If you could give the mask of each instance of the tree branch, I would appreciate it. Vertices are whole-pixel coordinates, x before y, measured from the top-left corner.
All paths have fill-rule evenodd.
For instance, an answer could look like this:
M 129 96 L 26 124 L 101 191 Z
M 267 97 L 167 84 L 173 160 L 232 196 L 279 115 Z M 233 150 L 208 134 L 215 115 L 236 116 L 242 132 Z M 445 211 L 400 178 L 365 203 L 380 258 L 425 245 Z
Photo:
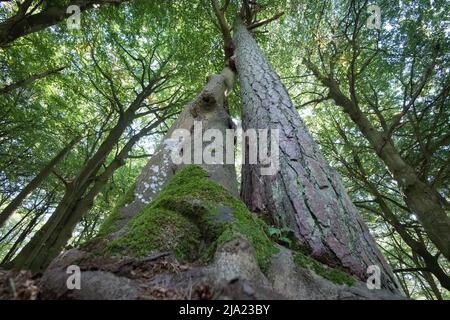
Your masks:
M 394 269 L 393 271 L 394 273 L 409 272 L 429 272 L 428 268 L 406 268 L 404 269 Z
M 249 26 L 248 25 L 248 30 L 252 30 L 254 29 L 265 25 L 280 18 L 280 17 L 284 15 L 284 12 L 281 12 L 270 18 L 258 21 L 254 23 Z
M 226 9 L 228 5 L 224 5 L 221 9 L 217 0 L 211 0 L 211 2 L 213 9 L 215 15 L 218 21 L 220 29 L 221 30 L 224 42 L 224 48 L 225 60 L 226 62 L 232 57 L 234 52 L 232 36 L 231 35 L 230 28 L 227 22 L 224 14 L 225 10 L 222 9 Z
M 16 82 L 6 86 L 2 88 L 0 88 L 0 94 L 6 94 L 17 89 L 21 87 L 24 87 L 36 81 L 44 78 L 48 76 L 56 74 L 66 68 L 64 67 L 60 67 L 55 69 L 40 73 L 32 75 L 25 79 L 20 80 Z

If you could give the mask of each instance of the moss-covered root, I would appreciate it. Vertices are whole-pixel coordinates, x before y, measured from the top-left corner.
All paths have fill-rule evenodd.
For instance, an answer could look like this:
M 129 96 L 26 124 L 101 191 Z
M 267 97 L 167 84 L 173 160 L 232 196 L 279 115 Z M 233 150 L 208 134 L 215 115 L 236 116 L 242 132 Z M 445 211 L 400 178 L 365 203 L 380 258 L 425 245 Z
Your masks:
M 216 248 L 222 243 L 240 237 L 245 238 L 254 249 L 257 261 L 262 270 L 267 270 L 271 256 L 276 250 L 265 232 L 267 227 L 263 221 L 252 216 L 244 204 L 239 200 L 231 195 L 226 189 L 209 179 L 207 172 L 198 166 L 187 166 L 175 175 L 157 198 L 134 217 L 126 226 L 127 230 L 126 234 L 120 238 L 112 241 L 107 245 L 106 252 L 113 255 L 122 254 L 137 256 L 144 256 L 155 250 L 171 251 L 181 261 L 190 261 L 198 257 L 211 258 Z M 114 225 L 114 217 L 107 223 Z
M 300 252 L 296 252 L 293 257 L 296 265 L 300 267 L 308 269 L 314 271 L 318 275 L 336 284 L 345 285 L 351 286 L 356 284 L 357 280 L 349 274 L 343 271 L 333 268 L 331 268 L 312 258 Z

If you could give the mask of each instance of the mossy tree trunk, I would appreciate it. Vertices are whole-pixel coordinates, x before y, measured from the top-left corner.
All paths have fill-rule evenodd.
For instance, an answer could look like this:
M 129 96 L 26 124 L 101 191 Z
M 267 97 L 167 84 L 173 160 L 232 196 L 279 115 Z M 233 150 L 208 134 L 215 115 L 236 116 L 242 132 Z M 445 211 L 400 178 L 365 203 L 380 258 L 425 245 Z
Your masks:
M 348 196 L 337 173 L 327 164 L 315 142 L 302 121 L 279 77 L 265 57 L 242 21 L 238 19 L 236 26 L 234 41 L 235 45 L 236 65 L 240 79 L 242 107 L 242 125 L 244 130 L 251 128 L 262 128 L 279 129 L 279 138 L 280 170 L 276 175 L 260 175 L 260 165 L 243 164 L 241 197 L 251 210 L 270 216 L 278 226 L 290 228 L 294 233 L 302 249 L 314 257 L 330 266 L 343 268 L 364 281 L 367 277 L 367 268 L 371 265 L 378 265 L 382 271 L 382 286 L 397 292 L 397 286 L 391 271 L 368 230 Z
M 341 271 L 343 261 L 355 263 L 362 254 L 369 254 L 366 260 L 384 263 L 364 225 L 353 209 L 350 213 L 339 211 L 328 218 L 352 219 L 350 236 L 367 238 L 345 242 L 339 249 L 346 250 L 348 245 L 356 256 L 340 257 L 339 263 L 331 264 L 340 268 L 331 268 L 304 254 L 281 246 L 269 238 L 267 224 L 256 217 L 238 197 L 234 164 L 208 164 L 201 162 L 196 165 L 178 165 L 173 162 L 173 153 L 188 150 L 193 157 L 192 141 L 181 143 L 171 135 L 178 129 L 193 133 L 196 121 L 202 122 L 202 130 L 215 129 L 222 133 L 234 127 L 227 111 L 226 97 L 233 84 L 235 74 L 232 68 L 226 66 L 220 74 L 210 76 L 203 90 L 183 111 L 143 170 L 134 185 L 104 224 L 97 239 L 83 248 L 69 250 L 53 261 L 42 277 L 44 297 L 84 299 L 111 299 L 174 298 L 195 299 L 202 298 L 251 299 L 390 299 L 399 297 L 388 290 L 372 291 L 350 274 Z M 268 71 L 278 91 L 271 96 L 261 96 L 253 102 L 270 103 L 279 94 L 288 96 L 278 79 L 259 51 L 250 60 L 242 50 L 235 53 L 249 65 L 240 68 L 241 83 L 246 94 L 253 95 L 245 78 L 254 79 L 251 69 Z M 81 290 L 68 291 L 65 286 L 67 265 L 79 265 L 82 271 L 83 283 Z M 340 184 L 336 182 L 331 186 L 338 189 L 340 194 L 329 195 L 353 208 Z M 244 194 L 254 193 L 263 196 L 264 185 L 256 186 L 245 184 Z M 255 114 L 246 114 L 247 125 L 251 116 L 258 120 L 268 118 L 266 110 L 254 109 Z M 247 33 L 244 47 L 258 47 Z M 358 251 L 361 247 L 356 244 L 357 240 L 367 243 L 370 251 Z M 289 115 L 295 120 L 294 109 L 288 104 Z M 284 208 L 274 206 L 281 218 Z M 297 128 L 287 126 L 294 136 Z M 385 281 L 385 287 L 394 291 L 390 283 Z M 251 128 L 268 128 L 267 123 L 262 123 L 263 127 L 254 126 Z M 210 143 L 202 141 L 202 150 Z M 248 101 L 244 100 L 244 108 L 249 109 Z M 287 172 L 284 162 L 282 166 L 283 174 Z M 238 35 L 246 30 L 242 25 Z M 383 265 L 384 272 L 388 272 L 388 267 Z M 320 157 L 318 152 L 310 155 Z
M 119 232 L 111 237 L 122 236 L 124 231 L 120 229 L 124 226 L 159 194 L 173 175 L 185 166 L 184 164 L 177 165 L 173 163 L 172 156 L 176 151 L 191 150 L 190 157 L 194 161 L 194 145 L 196 137 L 190 141 L 191 146 L 183 146 L 184 143 L 172 137 L 176 130 L 184 130 L 192 134 L 194 133 L 194 122 L 202 122 L 202 133 L 209 129 L 219 130 L 224 137 L 227 129 L 233 128 L 233 123 L 228 113 L 226 97 L 227 93 L 231 91 L 235 75 L 233 70 L 227 66 L 218 74 L 210 75 L 205 86 L 197 97 L 186 106 L 166 135 L 162 142 L 146 165 L 137 179 L 133 192 L 134 196 L 130 203 L 117 210 L 115 220 L 115 229 Z M 233 195 L 238 195 L 236 174 L 234 164 L 206 164 L 202 162 L 196 164 L 201 166 L 211 175 L 211 179 L 224 187 Z M 200 144 L 202 150 L 208 146 L 209 142 L 204 142 Z M 227 146 L 224 145 L 223 155 Z

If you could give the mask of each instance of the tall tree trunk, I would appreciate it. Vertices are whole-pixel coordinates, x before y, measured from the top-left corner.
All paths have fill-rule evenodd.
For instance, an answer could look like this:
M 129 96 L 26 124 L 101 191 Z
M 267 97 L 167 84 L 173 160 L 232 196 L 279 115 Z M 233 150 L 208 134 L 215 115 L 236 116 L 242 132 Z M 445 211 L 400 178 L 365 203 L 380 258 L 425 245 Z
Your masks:
M 396 299 L 403 298 L 386 290 L 368 290 L 365 283 L 357 282 L 348 274 L 339 271 L 339 279 L 347 279 L 349 285 L 342 285 L 326 277 L 336 271 L 321 265 L 321 275 L 293 261 L 299 254 L 273 243 L 265 233 L 264 223 L 247 210 L 245 205 L 231 194 L 236 194 L 235 174 L 233 165 L 200 164 L 201 168 L 174 164 L 171 155 L 188 146 L 189 140 L 179 144 L 172 134 L 177 129 L 192 131 L 196 120 L 202 121 L 203 128 L 214 128 L 222 132 L 231 127 L 225 102 L 234 74 L 228 67 L 220 74 L 211 76 L 203 90 L 185 109 L 164 139 L 160 147 L 137 179 L 133 202 L 120 209 L 118 218 L 127 224 L 111 229 L 85 248 L 68 250 L 52 262 L 41 278 L 43 297 L 81 299 L 142 299 L 157 291 L 161 299 L 195 299 L 205 297 L 200 293 L 206 286 L 212 297 L 219 299 Z M 65 286 L 68 266 L 75 264 L 81 268 L 83 280 L 81 290 L 68 291 Z M 189 263 L 185 269 L 177 268 L 180 262 L 196 260 L 203 256 L 201 264 Z M 194 256 L 180 256 L 180 252 L 193 252 Z M 143 270 L 151 270 L 152 282 L 148 278 L 148 273 Z M 174 271 L 160 266 L 174 266 Z M 178 174 L 168 181 L 173 172 Z M 102 253 L 102 259 L 94 253 Z M 138 252 L 132 250 L 138 246 Z
M 319 71 L 309 60 L 304 60 L 305 65 L 313 72 L 315 76 L 323 85 L 329 89 L 329 95 L 350 117 L 357 126 L 361 132 L 369 142 L 376 153 L 384 163 L 397 183 L 405 198 L 406 204 L 417 217 L 430 239 L 446 259 L 450 262 L 450 219 L 448 215 L 448 206 L 436 190 L 425 181 L 421 181 L 415 171 L 402 157 L 392 142 L 390 138 L 386 137 L 384 133 L 377 130 L 355 102 L 343 94 L 337 82 L 330 78 L 323 76 Z
M 274 175 L 261 175 L 260 165 L 243 164 L 241 197 L 251 210 L 270 215 L 278 226 L 291 228 L 295 235 L 302 249 L 318 260 L 331 266 L 340 267 L 355 275 L 362 280 L 367 279 L 367 267 L 376 264 L 382 271 L 382 286 L 396 292 L 398 288 L 394 276 L 368 230 L 348 196 L 337 173 L 326 163 L 317 145 L 301 120 L 282 82 L 265 57 L 242 21 L 238 19 L 234 38 L 236 63 L 240 81 L 242 106 L 242 129 L 279 129 L 280 170 Z
M 2 227 L 8 219 L 21 204 L 26 197 L 38 187 L 39 187 L 44 180 L 52 173 L 54 169 L 63 159 L 69 152 L 73 147 L 81 138 L 81 136 L 78 136 L 71 141 L 40 171 L 36 177 L 31 180 L 24 188 L 8 205 L 0 214 L 0 227 Z
M 108 181 L 119 168 L 125 165 L 125 161 L 135 144 L 144 136 L 163 122 L 166 119 L 163 117 L 154 123 L 141 131 L 130 139 L 103 172 L 93 178 L 93 184 L 81 197 L 73 199 L 73 206 L 66 210 L 61 212 L 59 221 L 53 226 L 51 234 L 46 240 L 41 242 L 37 249 L 35 245 L 33 250 L 34 260 L 25 266 L 35 272 L 39 272 L 46 268 L 51 261 L 58 255 L 70 239 L 76 226 L 92 207 L 96 198 Z M 23 268 L 23 266 L 16 261 L 16 268 Z
M 29 269 L 35 272 L 41 271 L 51 260 L 47 254 L 55 256 L 58 254 L 57 249 L 51 244 L 55 241 L 51 239 L 57 238 L 59 233 L 63 232 L 68 229 L 64 227 L 64 222 L 75 210 L 89 188 L 95 181 L 96 176 L 107 157 L 119 140 L 126 128 L 132 123 L 135 118 L 135 114 L 141 104 L 143 99 L 151 93 L 152 86 L 150 84 L 143 92 L 139 94 L 130 106 L 120 117 L 115 127 L 111 130 L 94 155 L 89 159 L 76 178 L 71 182 L 67 184 L 65 194 L 50 218 L 25 246 L 12 262 L 15 269 Z

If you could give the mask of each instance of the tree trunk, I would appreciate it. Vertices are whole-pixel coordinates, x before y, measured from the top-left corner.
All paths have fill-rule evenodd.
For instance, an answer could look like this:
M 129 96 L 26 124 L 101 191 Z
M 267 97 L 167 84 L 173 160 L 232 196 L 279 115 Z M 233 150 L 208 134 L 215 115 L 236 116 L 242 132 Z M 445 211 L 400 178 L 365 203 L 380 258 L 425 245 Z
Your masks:
M 397 183 L 404 195 L 406 204 L 417 217 L 430 239 L 446 259 L 450 262 L 450 219 L 446 211 L 446 204 L 443 203 L 442 198 L 437 191 L 430 186 L 427 182 L 421 181 L 415 171 L 401 156 L 389 138 L 386 138 L 384 134 L 376 129 L 354 101 L 345 96 L 340 89 L 338 84 L 332 79 L 324 77 L 310 61 L 304 60 L 306 65 L 322 83 L 325 86 L 329 89 L 329 95 L 350 117 L 371 145 L 377 154 L 384 163 Z
M 362 207 L 372 211 L 373 210 L 375 214 L 380 215 L 385 221 L 391 225 L 404 241 L 411 249 L 414 254 L 420 256 L 429 272 L 433 274 L 439 281 L 442 287 L 450 290 L 450 277 L 446 275 L 446 274 L 439 264 L 438 257 L 434 257 L 429 251 L 426 245 L 422 242 L 415 239 L 410 234 L 407 227 L 402 223 L 400 221 L 395 213 L 391 209 L 378 189 L 377 185 L 372 182 L 368 179 L 368 174 L 357 152 L 354 148 L 351 148 L 351 144 L 345 132 L 337 122 L 336 126 L 341 137 L 344 141 L 352 150 L 352 156 L 355 161 L 354 167 L 344 160 L 343 163 L 354 179 L 359 179 L 363 185 L 367 188 L 367 191 L 374 197 L 374 202 L 378 204 L 380 210 L 375 210 L 369 206 L 358 204 Z M 433 289 L 434 282 L 427 280 L 430 284 Z M 428 272 L 423 273 L 429 276 Z M 333 147 L 336 154 L 337 150 Z
M 0 227 L 2 227 L 8 219 L 21 204 L 26 197 L 38 187 L 39 187 L 44 180 L 52 173 L 54 169 L 73 147 L 81 138 L 81 135 L 75 138 L 56 155 L 38 174 L 38 175 L 29 182 L 25 187 L 8 205 L 0 214 Z
M 243 164 L 241 197 L 252 211 L 269 215 L 278 226 L 292 229 L 302 249 L 318 260 L 330 266 L 339 267 L 355 275 L 362 280 L 368 279 L 367 267 L 376 264 L 382 271 L 382 286 L 397 293 L 398 287 L 390 268 L 381 254 L 367 227 L 347 195 L 338 175 L 325 161 L 317 145 L 301 120 L 297 111 L 279 77 L 265 58 L 257 44 L 242 22 L 238 19 L 234 38 L 236 62 L 241 88 L 243 130 L 252 129 L 279 129 L 279 162 L 280 170 L 274 175 L 260 175 L 260 165 Z
M 100 146 L 94 155 L 89 160 L 75 179 L 66 185 L 66 191 L 61 201 L 49 219 L 45 224 L 33 237 L 25 246 L 12 262 L 15 269 L 29 269 L 33 272 L 41 272 L 48 264 L 59 252 L 62 242 L 58 241 L 55 245 L 55 239 L 61 233 L 67 234 L 74 227 L 71 225 L 65 226 L 66 219 L 73 215 L 77 207 L 82 200 L 89 188 L 94 183 L 97 174 L 108 155 L 117 143 L 125 130 L 132 122 L 135 118 L 135 113 L 138 109 L 145 94 L 140 94 L 127 110 L 125 113 L 120 116 L 117 123 Z
M 113 238 L 123 234 L 122 227 L 156 197 L 174 174 L 184 167 L 184 165 L 176 165 L 172 162 L 171 155 L 178 142 L 171 137 L 176 130 L 186 130 L 190 133 L 194 133 L 194 122 L 201 121 L 203 134 L 208 129 L 217 129 L 225 136 L 226 129 L 232 128 L 233 124 L 228 113 L 226 102 L 226 96 L 233 86 L 235 74 L 233 70 L 226 66 L 221 73 L 209 76 L 208 81 L 200 94 L 190 103 L 184 109 L 167 133 L 162 142 L 146 165 L 137 179 L 134 192 L 136 196 L 132 202 L 119 209 L 119 216 L 117 221 L 118 231 Z M 196 163 L 211 174 L 211 179 L 223 186 L 233 195 L 238 196 L 236 173 L 234 164 L 220 164 L 214 165 L 202 163 Z M 195 141 L 191 141 L 191 146 L 185 149 L 191 150 L 191 158 L 193 158 L 193 145 Z M 203 148 L 209 143 L 202 143 Z M 224 155 L 226 146 L 224 144 Z M 184 147 L 178 146 L 180 150 Z
M 37 212 L 35 215 L 20 234 L 15 241 L 13 245 L 9 250 L 7 254 L 4 257 L 1 263 L 2 265 L 6 264 L 13 258 L 21 244 L 25 241 L 27 236 L 31 233 L 33 229 L 36 225 L 39 219 L 45 212 L 45 210 L 49 209 L 47 205 L 41 212 Z
M 124 165 L 129 153 L 137 142 L 144 136 L 163 122 L 164 118 L 163 118 L 144 129 L 129 140 L 122 149 L 101 174 L 92 179 L 94 181 L 92 187 L 84 194 L 79 198 L 74 198 L 73 205 L 66 210 L 61 212 L 61 217 L 57 223 L 52 229 L 53 230 L 47 240 L 43 241 L 40 237 L 39 249 L 34 246 L 32 254 L 36 257 L 30 265 L 26 265 L 34 272 L 39 272 L 45 269 L 50 263 L 61 251 L 70 239 L 76 226 L 80 221 L 89 211 L 92 207 L 97 196 L 118 168 Z
M 202 161 L 195 166 L 175 163 L 173 156 L 184 150 L 184 155 L 195 156 L 192 140 L 179 140 L 180 129 L 195 135 L 195 121 L 202 121 L 202 134 L 208 129 L 216 129 L 223 135 L 233 126 L 227 110 L 226 97 L 233 83 L 234 72 L 227 66 L 220 74 L 211 76 L 200 94 L 185 108 L 139 176 L 132 191 L 134 200 L 124 205 L 119 205 L 117 213 L 110 216 L 112 227 L 107 227 L 94 242 L 80 249 L 72 249 L 63 253 L 51 263 L 41 279 L 43 297 L 81 299 L 139 299 L 151 297 L 155 294 L 164 299 L 196 299 L 200 298 L 241 299 L 395 299 L 403 298 L 385 290 L 368 290 L 365 283 L 359 282 L 348 274 L 327 267 L 271 241 L 266 234 L 267 226 L 250 212 L 238 198 L 234 164 L 208 164 Z M 81 290 L 68 291 L 65 285 L 67 277 L 67 266 L 76 264 L 82 271 L 83 284 Z M 202 150 L 210 144 L 204 140 L 201 144 Z M 315 272 L 307 266 L 316 265 Z M 234 143 L 225 147 L 234 149 Z M 208 288 L 206 297 L 203 288 Z M 296 262 L 299 257 L 302 262 Z
M 6 94 L 21 87 L 25 87 L 30 84 L 36 81 L 44 78 L 58 73 L 63 70 L 64 70 L 64 67 L 60 67 L 55 69 L 36 74 L 32 75 L 31 75 L 25 79 L 20 80 L 14 83 L 8 85 L 2 88 L 0 88 L 0 94 Z

